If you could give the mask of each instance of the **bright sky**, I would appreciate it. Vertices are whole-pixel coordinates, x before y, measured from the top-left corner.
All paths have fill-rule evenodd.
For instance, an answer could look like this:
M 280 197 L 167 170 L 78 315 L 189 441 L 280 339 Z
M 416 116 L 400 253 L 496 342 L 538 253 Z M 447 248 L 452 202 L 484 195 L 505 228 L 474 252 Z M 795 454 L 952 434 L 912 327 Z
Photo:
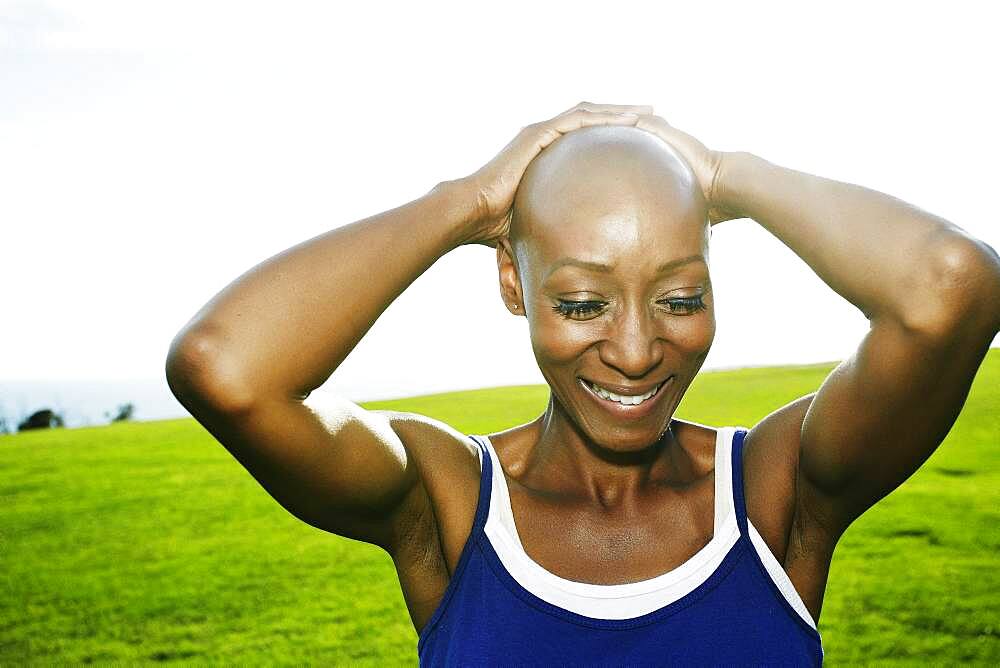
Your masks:
M 552 116 L 580 100 L 651 105 L 669 122 L 718 150 L 748 150 L 781 165 L 881 190 L 953 222 L 999 249 L 1000 228 L 994 200 L 1000 140 L 996 71 L 1000 50 L 988 3 L 736 3 L 650 3 L 516 2 L 497 3 L 365 3 L 63 2 L 0 3 L 0 277 L 5 289 L 5 324 L 0 329 L 0 379 L 101 379 L 162 378 L 165 355 L 175 333 L 219 290 L 255 264 L 323 231 L 396 207 L 486 163 L 526 124 Z M 493 249 L 462 246 L 441 259 L 394 303 L 325 386 L 359 399 L 495 385 L 544 382 L 534 362 L 525 320 L 508 314 L 499 296 Z M 860 343 L 868 322 L 777 239 L 749 219 L 717 225 L 710 250 L 719 331 L 705 368 L 843 359 Z

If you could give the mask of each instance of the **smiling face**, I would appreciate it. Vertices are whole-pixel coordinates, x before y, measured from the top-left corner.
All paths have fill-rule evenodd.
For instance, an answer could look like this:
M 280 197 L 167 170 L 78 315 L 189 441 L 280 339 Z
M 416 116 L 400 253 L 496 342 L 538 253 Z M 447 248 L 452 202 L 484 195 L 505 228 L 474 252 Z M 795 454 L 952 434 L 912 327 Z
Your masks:
M 529 165 L 516 192 L 510 232 L 497 248 L 501 289 L 506 302 L 519 304 L 528 320 L 532 346 L 539 367 L 552 391 L 552 408 L 597 446 L 618 451 L 639 450 L 657 441 L 669 425 L 676 406 L 704 362 L 715 336 L 715 320 L 708 261 L 710 231 L 704 197 L 690 168 L 667 143 L 651 134 L 633 127 L 591 126 L 567 133 L 545 148 Z M 592 384 L 630 397 L 617 401 Z

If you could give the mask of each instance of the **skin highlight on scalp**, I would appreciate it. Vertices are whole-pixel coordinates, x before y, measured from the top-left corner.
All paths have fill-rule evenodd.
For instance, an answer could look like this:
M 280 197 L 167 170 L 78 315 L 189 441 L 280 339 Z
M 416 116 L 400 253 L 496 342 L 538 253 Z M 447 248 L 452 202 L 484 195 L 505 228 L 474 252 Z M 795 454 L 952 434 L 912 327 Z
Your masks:
M 589 236 L 598 246 L 614 242 L 616 234 L 622 242 L 650 236 L 650 228 L 656 226 L 697 231 L 704 235 L 704 252 L 707 258 L 710 229 L 707 216 L 707 206 L 697 180 L 689 165 L 669 144 L 651 133 L 630 126 L 588 126 L 565 134 L 548 146 L 529 164 L 520 182 L 514 200 L 508 238 L 516 265 L 522 267 L 537 266 L 543 259 L 546 240 L 570 235 Z M 600 224 L 603 234 L 593 235 L 594 224 Z

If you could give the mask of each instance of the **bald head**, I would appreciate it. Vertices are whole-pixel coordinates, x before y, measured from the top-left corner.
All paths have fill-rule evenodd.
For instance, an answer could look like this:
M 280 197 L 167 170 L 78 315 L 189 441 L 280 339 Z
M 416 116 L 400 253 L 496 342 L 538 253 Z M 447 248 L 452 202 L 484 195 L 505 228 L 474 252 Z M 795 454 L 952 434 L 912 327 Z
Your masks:
M 687 237 L 694 233 L 704 236 L 707 245 L 708 225 L 706 204 L 696 177 L 684 159 L 666 142 L 649 132 L 629 126 L 597 125 L 571 131 L 547 146 L 527 167 L 515 195 L 508 237 L 520 264 L 534 262 L 540 246 L 569 237 L 597 246 L 670 240 L 672 234 Z

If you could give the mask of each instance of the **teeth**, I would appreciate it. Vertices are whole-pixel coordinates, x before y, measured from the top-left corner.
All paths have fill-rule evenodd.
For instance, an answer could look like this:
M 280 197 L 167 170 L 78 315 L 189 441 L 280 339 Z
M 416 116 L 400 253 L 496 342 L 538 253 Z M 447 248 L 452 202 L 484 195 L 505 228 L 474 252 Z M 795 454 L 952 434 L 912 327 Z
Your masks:
M 587 384 L 595 393 L 605 399 L 615 401 L 625 405 L 637 405 L 655 395 L 661 385 L 659 385 L 645 394 L 633 396 L 621 395 L 613 393 L 588 381 Z

